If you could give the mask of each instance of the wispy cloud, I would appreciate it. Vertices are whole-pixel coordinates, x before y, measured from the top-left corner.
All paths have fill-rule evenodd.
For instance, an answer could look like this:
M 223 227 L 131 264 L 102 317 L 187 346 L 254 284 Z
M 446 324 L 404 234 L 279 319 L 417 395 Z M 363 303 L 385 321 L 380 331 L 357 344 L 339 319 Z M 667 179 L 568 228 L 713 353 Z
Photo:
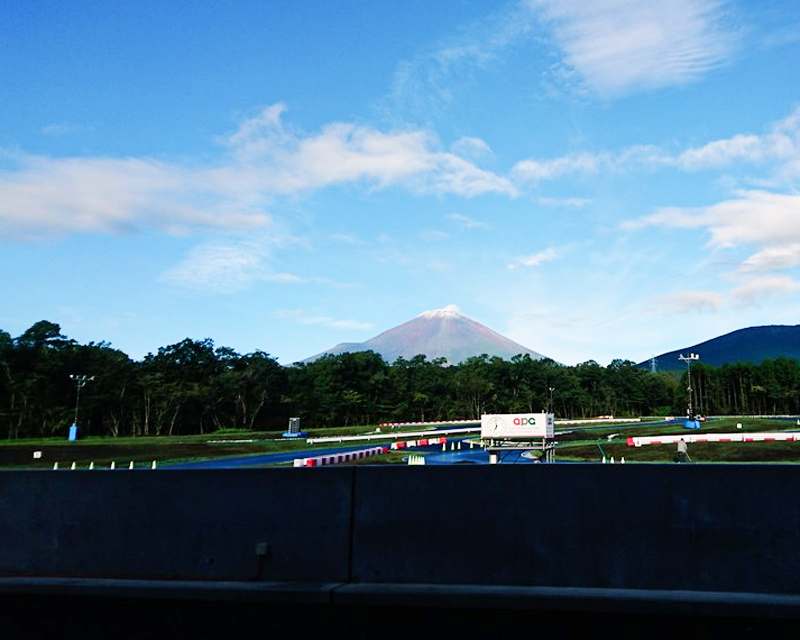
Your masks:
M 523 2 L 508 3 L 495 13 L 485 16 L 478 22 L 462 26 L 458 33 L 437 43 L 428 49 L 399 64 L 394 76 L 388 101 L 389 111 L 410 114 L 416 120 L 425 120 L 440 113 L 459 97 L 461 91 L 469 84 L 474 71 L 484 69 L 501 61 L 505 52 L 512 46 L 529 37 L 536 23 L 536 14 Z
M 450 149 L 453 153 L 462 157 L 477 161 L 486 156 L 491 155 L 492 151 L 488 144 L 483 140 L 473 137 L 462 137 L 450 145 Z
M 770 246 L 750 256 L 742 262 L 737 273 L 744 274 L 777 271 L 794 268 L 800 265 L 800 242 L 791 242 L 784 245 L 774 246 Z
M 273 105 L 258 116 L 247 121 L 226 141 L 236 161 L 232 166 L 224 166 L 216 173 L 222 181 L 236 180 L 240 187 L 266 189 L 273 193 L 294 193 L 347 183 L 362 182 L 374 188 L 401 187 L 420 193 L 446 193 L 469 197 L 486 193 L 515 194 L 515 189 L 507 179 L 481 168 L 455 153 L 441 150 L 438 140 L 431 134 L 422 130 L 402 130 L 385 132 L 366 126 L 340 122 L 327 125 L 317 134 L 303 135 L 288 130 L 281 123 L 282 105 Z
M 512 169 L 511 176 L 520 187 L 526 183 L 538 183 L 578 175 L 592 175 L 600 173 L 615 173 L 623 171 L 649 169 L 675 164 L 668 154 L 653 145 L 634 145 L 615 152 L 602 152 L 596 153 L 580 152 L 549 159 L 527 159 L 517 162 Z
M 446 215 L 447 219 L 466 229 L 481 229 L 490 227 L 487 223 L 476 220 L 468 216 L 456 213 Z
M 800 195 L 776 193 L 760 190 L 738 191 L 736 197 L 705 208 L 684 209 L 680 208 L 665 208 L 625 225 L 626 228 L 633 229 L 648 226 L 657 226 L 677 228 L 706 228 L 710 236 L 709 247 L 728 248 L 751 244 L 766 246 L 783 246 L 800 242 L 800 218 L 797 214 L 800 203 Z
M 527 158 L 516 163 L 513 167 L 510 176 L 520 188 L 527 183 L 540 183 L 566 177 L 647 170 L 674 169 L 690 172 L 730 167 L 736 165 L 754 166 L 763 165 L 775 175 L 793 179 L 800 175 L 800 107 L 796 107 L 788 116 L 773 124 L 763 133 L 741 133 L 673 153 L 654 145 L 644 144 L 633 145 L 615 151 L 587 152 L 577 152 L 558 157 L 545 159 Z M 786 182 L 762 177 L 758 182 L 768 184 Z
M 367 330 L 371 329 L 375 326 L 371 323 L 350 319 L 338 319 L 326 316 L 308 316 L 304 311 L 297 309 L 284 309 L 276 312 L 273 317 L 287 319 L 301 325 L 324 325 L 339 329 L 356 330 Z
M 549 39 L 562 56 L 551 72 L 561 82 L 573 83 L 577 76 L 582 88 L 604 97 L 613 97 L 633 92 L 689 83 L 726 64 L 737 51 L 740 35 L 729 19 L 728 0 L 672 0 L 666 3 L 638 0 L 520 0 L 507 4 L 481 21 L 463 26 L 455 35 L 437 43 L 398 65 L 388 100 L 389 112 L 409 114 L 416 120 L 436 119 L 471 85 L 478 72 L 502 64 L 512 52 L 518 56 L 520 46 L 527 48 L 533 77 L 536 65 L 541 63 L 541 45 Z
M 734 289 L 733 293 L 734 297 L 739 304 L 746 306 L 755 305 L 769 298 L 776 296 L 800 291 L 800 283 L 787 275 L 770 275 L 748 281 Z
M 351 245 L 358 245 L 365 244 L 365 241 L 361 238 L 355 235 L 346 233 L 336 233 L 331 235 L 331 240 L 339 243 Z
M 630 229 L 647 226 L 690 229 L 704 229 L 709 237 L 707 245 L 710 249 L 725 250 L 754 247 L 756 251 L 743 260 L 727 274 L 729 278 L 742 283 L 731 293 L 740 304 L 754 304 L 764 297 L 796 292 L 798 288 L 796 281 L 784 272 L 800 266 L 800 217 L 796 214 L 800 207 L 800 195 L 774 193 L 761 190 L 739 191 L 736 197 L 705 208 L 689 209 L 671 208 L 662 210 L 628 225 Z
M 722 294 L 711 291 L 682 291 L 658 296 L 650 300 L 648 307 L 651 312 L 658 314 L 681 314 L 689 312 L 716 312 L 721 308 L 723 301 Z
M 518 258 L 508 265 L 508 269 L 514 269 L 520 267 L 537 267 L 542 265 L 543 263 L 554 260 L 559 257 L 559 253 L 554 248 L 548 248 L 538 253 Z
M 532 159 L 523 160 L 515 165 L 513 172 L 518 179 L 535 182 L 554 179 L 566 175 L 596 173 L 601 165 L 609 165 L 610 155 L 598 155 L 587 153 L 580 153 L 543 161 Z
M 270 268 L 271 247 L 268 242 L 234 242 L 229 244 L 213 244 L 203 245 L 193 248 L 179 264 L 163 273 L 159 280 L 179 286 L 214 293 L 233 293 L 244 290 L 257 281 L 263 281 L 293 284 L 303 283 L 303 279 L 293 274 L 273 272 Z
M 53 123 L 46 126 L 41 129 L 41 133 L 46 136 L 50 136 L 57 137 L 80 133 L 88 129 L 85 125 L 62 123 Z
M 563 50 L 565 67 L 578 72 L 587 86 L 602 96 L 612 96 L 635 91 L 688 83 L 725 63 L 734 52 L 738 35 L 724 24 L 725 4 L 717 0 L 675 0 L 665 3 L 640 0 L 530 0 L 527 6 L 539 11 L 546 21 L 553 26 L 557 40 Z
M 449 238 L 449 234 L 437 229 L 426 228 L 419 231 L 419 236 L 423 241 L 431 243 L 436 243 L 445 241 Z
M 179 234 L 198 227 L 232 230 L 266 227 L 272 219 L 266 210 L 273 199 L 355 182 L 371 189 L 401 188 L 416 194 L 451 194 L 465 198 L 491 193 L 515 196 L 517 190 L 508 179 L 482 168 L 453 152 L 443 151 L 434 135 L 420 130 L 387 131 L 346 123 L 332 123 L 316 134 L 302 135 L 285 128 L 281 122 L 284 105 L 273 105 L 246 121 L 223 142 L 230 153 L 214 167 L 172 163 L 150 158 L 109 158 L 87 157 L 57 158 L 5 153 L 5 169 L 0 172 L 0 236 L 28 238 L 76 233 L 122 233 L 148 228 Z
M 559 198 L 547 197 L 541 197 L 536 200 L 540 205 L 548 207 L 564 207 L 579 208 L 590 204 L 591 200 L 586 198 L 570 197 Z
M 197 226 L 209 228 L 248 228 L 263 227 L 270 223 L 270 216 L 262 211 L 251 211 L 239 206 L 235 195 L 210 190 L 197 173 L 189 169 L 150 159 L 126 158 L 77 158 L 53 159 L 37 156 L 15 155 L 10 157 L 16 167 L 0 172 L 0 236 L 30 238 L 77 233 L 122 233 L 136 231 L 144 227 L 154 228 L 173 233 L 180 233 Z
M 682 168 L 689 170 L 723 167 L 735 162 L 759 163 L 770 160 L 777 161 L 791 161 L 800 157 L 800 108 L 796 108 L 792 113 L 774 125 L 764 134 L 737 134 L 730 138 L 713 141 L 700 147 L 689 149 L 678 155 L 674 162 Z

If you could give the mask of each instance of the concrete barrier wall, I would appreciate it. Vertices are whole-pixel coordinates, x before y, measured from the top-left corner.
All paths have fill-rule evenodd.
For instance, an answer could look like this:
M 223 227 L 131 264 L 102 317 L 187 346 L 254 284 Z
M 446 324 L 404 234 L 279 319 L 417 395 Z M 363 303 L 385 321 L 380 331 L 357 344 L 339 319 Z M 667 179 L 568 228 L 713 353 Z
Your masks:
M 0 577 L 118 578 L 151 580 L 307 582 L 360 585 L 379 584 L 481 585 L 720 591 L 795 595 L 800 592 L 800 467 L 781 465 L 541 465 L 419 466 L 376 466 L 194 471 L 149 470 L 0 472 Z
M 674 465 L 555 465 L 485 466 L 462 469 L 432 466 L 416 467 L 411 474 L 394 468 L 375 468 L 357 478 L 353 540 L 353 580 L 359 582 L 499 584 L 589 588 L 733 591 L 793 594 L 800 593 L 800 499 L 800 467 L 772 466 Z
M 349 574 L 349 558 L 352 492 L 352 470 L 332 468 L 317 476 L 321 470 L 191 470 L 0 472 L 0 576 L 48 576 L 196 580 L 347 581 Z

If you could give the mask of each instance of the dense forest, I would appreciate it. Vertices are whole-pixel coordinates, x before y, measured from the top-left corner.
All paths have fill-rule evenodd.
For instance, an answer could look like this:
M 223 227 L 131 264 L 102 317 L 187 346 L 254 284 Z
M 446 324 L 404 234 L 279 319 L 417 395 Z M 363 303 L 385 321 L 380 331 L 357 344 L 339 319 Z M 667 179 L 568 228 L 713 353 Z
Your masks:
M 211 340 L 186 339 L 136 361 L 106 343 L 81 344 L 61 334 L 60 325 L 42 320 L 16 338 L 0 329 L 0 437 L 11 439 L 68 435 L 69 426 L 77 421 L 81 436 L 144 436 L 206 433 L 223 429 L 286 430 L 289 417 L 300 417 L 303 430 L 404 421 L 478 419 L 482 413 L 516 413 L 552 410 L 558 419 L 603 416 L 684 415 L 688 402 L 688 372 L 652 372 L 629 361 L 615 360 L 605 368 L 592 360 L 572 367 L 519 355 L 510 361 L 488 356 L 474 357 L 456 365 L 420 356 L 388 363 L 378 354 L 370 351 L 326 356 L 310 363 L 283 366 L 263 351 L 241 355 L 227 347 L 216 347 Z M 789 358 L 776 358 L 757 364 L 744 363 L 714 367 L 698 364 L 691 368 L 692 403 L 696 412 L 704 415 L 793 414 L 800 412 L 800 362 Z

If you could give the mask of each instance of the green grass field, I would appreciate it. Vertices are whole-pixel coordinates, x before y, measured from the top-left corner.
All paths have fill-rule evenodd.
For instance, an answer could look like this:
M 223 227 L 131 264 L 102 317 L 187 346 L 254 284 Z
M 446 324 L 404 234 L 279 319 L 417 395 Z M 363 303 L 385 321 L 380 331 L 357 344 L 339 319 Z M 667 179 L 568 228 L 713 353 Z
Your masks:
M 608 461 L 613 457 L 615 461 L 658 463 L 674 462 L 677 449 L 675 444 L 634 446 L 627 446 L 627 437 L 679 434 L 688 436 L 706 433 L 733 433 L 778 432 L 800 430 L 800 426 L 795 421 L 765 418 L 739 418 L 714 418 L 704 423 L 699 431 L 685 429 L 682 425 L 660 426 L 632 426 L 623 428 L 612 425 L 592 429 L 590 433 L 580 431 L 558 434 L 557 459 L 583 461 L 592 460 L 601 461 L 604 455 Z M 691 461 L 697 463 L 800 463 L 800 442 L 771 442 L 713 443 L 690 443 L 688 447 Z M 609 440 L 612 433 L 617 435 Z
M 96 468 L 127 467 L 132 461 L 136 467 L 168 464 L 177 462 L 290 451 L 298 451 L 298 458 L 307 455 L 315 449 L 333 447 L 336 443 L 311 445 L 303 438 L 283 438 L 281 432 L 228 431 L 195 436 L 120 438 L 92 438 L 70 442 L 63 438 L 0 442 L 0 469 L 51 469 L 55 466 L 85 468 L 92 464 Z M 722 418 L 706 421 L 699 432 L 684 429 L 681 425 L 653 427 L 634 424 L 599 424 L 590 428 L 560 428 L 556 421 L 556 460 L 598 462 L 603 459 L 629 463 L 669 463 L 674 461 L 676 447 L 672 445 L 627 446 L 628 436 L 644 436 L 648 435 L 788 431 L 800 428 L 795 421 L 761 418 Z M 749 443 L 693 443 L 689 445 L 689 455 L 694 463 L 800 463 L 800 442 L 753 442 Z M 375 425 L 308 433 L 308 437 L 376 435 Z M 402 464 L 408 451 L 392 451 L 387 455 L 363 459 L 357 464 Z M 400 431 L 396 429 L 383 440 L 369 440 L 369 446 L 392 442 Z

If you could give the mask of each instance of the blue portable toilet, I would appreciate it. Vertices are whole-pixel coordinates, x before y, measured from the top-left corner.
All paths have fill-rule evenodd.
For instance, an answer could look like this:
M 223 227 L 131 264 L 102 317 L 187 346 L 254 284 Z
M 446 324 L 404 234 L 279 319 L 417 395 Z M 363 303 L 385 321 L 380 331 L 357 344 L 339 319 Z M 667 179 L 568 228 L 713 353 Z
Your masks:
M 78 428 L 76 424 L 74 424 L 70 426 L 68 440 L 71 441 L 76 441 L 77 439 L 77 432 Z

